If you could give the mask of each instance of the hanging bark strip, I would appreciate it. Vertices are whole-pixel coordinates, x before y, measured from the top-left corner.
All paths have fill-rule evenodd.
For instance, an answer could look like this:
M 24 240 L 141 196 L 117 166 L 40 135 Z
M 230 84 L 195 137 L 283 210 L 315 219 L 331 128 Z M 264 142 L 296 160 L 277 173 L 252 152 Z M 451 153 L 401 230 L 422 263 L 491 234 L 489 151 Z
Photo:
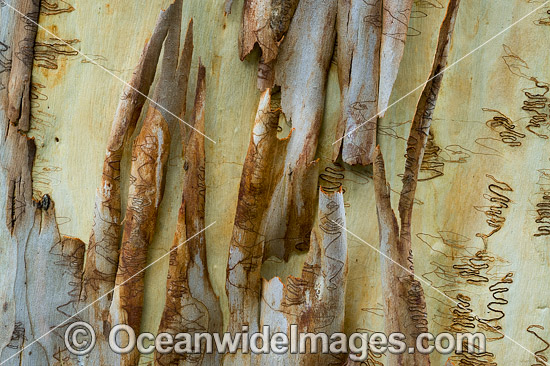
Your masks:
M 128 324 L 138 333 L 140 328 L 144 289 L 144 279 L 148 248 L 154 234 L 159 206 L 163 197 L 166 168 L 170 145 L 170 124 L 174 119 L 167 111 L 171 112 L 176 116 L 181 116 L 183 109 L 183 92 L 187 89 L 181 85 L 181 80 L 187 80 L 188 76 L 184 77 L 180 74 L 188 72 L 186 66 L 190 62 L 185 58 L 190 57 L 189 50 L 183 49 L 181 59 L 179 55 L 181 26 L 182 0 L 175 0 L 167 38 L 165 42 L 161 73 L 154 97 L 155 103 L 150 105 L 141 130 L 133 145 L 131 176 L 124 230 L 122 236 L 122 243 L 112 302 L 110 309 L 110 317 L 112 324 Z M 139 359 L 138 350 L 121 356 L 121 365 L 136 365 Z
M 263 279 L 261 324 L 270 326 L 272 334 L 282 332 L 293 337 L 300 332 L 325 333 L 329 338 L 336 333 L 342 333 L 344 329 L 345 297 L 348 267 L 347 260 L 347 243 L 345 229 L 345 216 L 343 196 L 342 192 L 328 193 L 321 191 L 319 195 L 319 223 L 312 232 L 311 247 L 303 267 L 301 279 L 288 276 L 285 287 L 280 278 L 276 277 L 269 281 Z M 309 347 L 306 353 L 293 354 L 297 349 L 284 354 L 269 353 L 261 355 L 259 365 L 343 365 L 345 354 L 332 354 L 319 348 L 314 354 Z
M 418 333 L 427 332 L 427 315 L 424 293 L 420 282 L 415 279 L 411 243 L 411 219 L 418 176 L 428 137 L 436 101 L 443 77 L 443 70 L 446 64 L 453 30 L 460 0 L 451 0 L 441 27 L 432 71 L 418 103 L 407 144 L 407 151 L 402 191 L 399 202 L 400 225 L 398 222 L 391 206 L 389 185 L 387 185 L 383 158 L 379 148 L 375 150 L 374 173 L 375 192 L 379 227 L 380 249 L 383 254 L 381 259 L 382 267 L 382 287 L 384 291 L 384 308 L 387 334 L 398 332 L 406 334 L 408 346 L 414 346 Z M 430 364 L 429 355 L 423 355 L 417 352 L 413 354 L 388 354 L 388 365 L 403 365 L 426 366 Z
M 279 46 L 284 36 L 287 31 L 299 1 L 300 0 L 245 0 L 243 10 L 242 26 L 239 36 L 239 49 L 240 59 L 244 60 L 247 55 L 251 52 L 256 44 L 260 45 L 261 53 L 261 58 L 258 73 L 258 88 L 263 91 L 268 88 L 273 88 L 273 68 L 275 59 L 277 58 Z
M 379 117 L 383 117 L 388 106 L 392 90 L 395 82 L 397 78 L 400 64 L 403 57 L 409 22 L 414 0 L 383 0 L 382 29 L 382 33 L 380 59 L 380 83 L 378 109 L 379 113 Z
M 341 94 L 341 115 L 338 123 L 336 137 L 339 141 L 334 145 L 333 160 L 337 159 L 341 150 L 343 161 L 351 165 L 359 164 L 366 165 L 371 164 L 376 142 L 380 65 L 380 46 L 382 35 L 382 0 L 368 2 L 361 0 L 339 0 L 338 5 L 337 28 L 337 52 L 338 71 Z
M 5 11 L 13 13 L 14 17 L 19 18 L 14 24 L 11 54 L 11 69 L 8 86 L 8 95 L 7 114 L 9 121 L 21 131 L 25 132 L 29 131 L 31 106 L 30 100 L 31 82 L 31 76 L 33 64 L 34 47 L 37 30 L 37 24 L 40 11 L 40 0 L 18 0 L 9 2 L 12 9 L 5 4 Z
M 274 187 L 274 182 L 280 179 L 283 173 L 283 165 L 281 159 L 276 159 L 284 153 L 289 139 L 280 140 L 276 137 L 280 111 L 274 96 L 272 100 L 271 90 L 266 90 L 261 97 L 242 174 L 239 193 L 239 197 L 229 252 L 227 270 L 226 291 L 228 296 L 230 317 L 228 331 L 232 333 L 241 332 L 243 326 L 247 325 L 252 333 L 258 329 L 261 276 L 260 272 L 264 254 L 265 230 L 268 223 L 265 219 L 266 209 L 273 193 Z
M 275 193 L 270 203 L 267 222 L 270 223 L 266 235 L 266 246 L 265 257 L 274 256 L 287 259 L 293 249 L 306 250 L 309 246 L 310 233 L 315 215 L 315 206 L 317 201 L 318 164 L 315 157 L 320 129 L 323 118 L 327 76 L 333 52 L 337 4 L 336 0 L 321 1 L 313 0 L 303 0 L 299 3 L 284 41 L 281 46 L 275 65 L 275 84 L 281 87 L 281 101 L 282 111 L 287 119 L 291 121 L 293 130 L 284 160 L 284 175 L 276 183 Z
M 205 236 L 204 232 L 198 235 L 205 228 L 205 159 L 204 136 L 193 130 L 187 149 L 185 160 L 186 172 L 183 185 L 182 204 L 180 208 L 174 241 L 171 249 L 167 288 L 166 301 L 158 333 L 166 332 L 170 334 L 186 333 L 190 334 L 203 333 L 222 333 L 223 319 L 218 299 L 213 290 L 208 273 Z M 155 365 L 220 365 L 222 355 L 203 352 L 180 355 L 174 352 L 167 354 L 155 354 Z M 205 91 L 206 93 L 205 67 L 200 63 L 194 109 L 190 122 L 198 131 L 204 132 Z

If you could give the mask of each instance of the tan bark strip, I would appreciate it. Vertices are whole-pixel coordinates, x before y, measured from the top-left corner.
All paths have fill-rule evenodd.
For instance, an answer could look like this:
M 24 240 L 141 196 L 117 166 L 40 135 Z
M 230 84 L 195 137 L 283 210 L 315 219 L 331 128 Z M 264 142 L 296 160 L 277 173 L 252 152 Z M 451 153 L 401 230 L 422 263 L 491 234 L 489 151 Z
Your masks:
M 17 18 L 13 34 L 11 57 L 11 69 L 8 87 L 8 97 L 7 114 L 9 121 L 21 131 L 27 132 L 30 127 L 30 112 L 31 108 L 30 95 L 31 87 L 30 87 L 33 62 L 34 46 L 37 30 L 37 25 L 40 9 L 40 0 L 19 0 L 10 2 L 10 6 L 16 9 L 19 13 L 10 8 L 5 10 L 15 13 L 13 16 Z M 28 19 L 27 19 L 20 14 L 24 14 Z
M 380 70 L 380 77 L 379 104 L 378 111 L 382 112 L 379 117 L 383 117 L 388 106 L 392 90 L 398 74 L 399 68 L 404 52 L 410 17 L 414 0 L 383 0 L 382 30 Z
M 432 72 L 419 101 L 407 144 L 407 156 L 403 181 L 403 188 L 399 203 L 399 210 L 401 221 L 399 226 L 391 205 L 390 190 L 386 180 L 383 158 L 379 148 L 375 149 L 374 175 L 375 193 L 379 226 L 380 249 L 383 255 L 381 259 L 382 273 L 382 284 L 384 299 L 384 309 L 387 334 L 398 332 L 404 333 L 407 337 L 407 347 L 414 347 L 417 334 L 427 331 L 427 319 L 426 304 L 423 290 L 419 281 L 415 279 L 411 243 L 411 218 L 414 198 L 420 167 L 425 149 L 434 108 L 443 75 L 439 73 L 445 68 L 452 34 L 460 0 L 451 0 L 441 28 Z M 404 365 L 425 366 L 430 365 L 429 356 L 417 353 L 396 355 L 389 353 L 388 358 L 388 365 Z
M 271 90 L 266 90 L 261 97 L 243 170 L 240 184 L 239 197 L 232 236 L 230 244 L 227 272 L 226 288 L 229 304 L 229 312 L 230 316 L 228 330 L 233 333 L 240 332 L 243 325 L 248 325 L 253 332 L 258 326 L 261 277 L 260 271 L 264 253 L 264 243 L 263 226 L 266 208 L 274 190 L 274 182 L 282 173 L 282 163 L 278 157 L 284 153 L 288 140 L 280 140 L 276 137 L 280 111 L 272 106 Z
M 268 281 L 264 280 L 262 295 L 262 310 L 261 325 L 270 325 L 272 333 L 279 332 L 291 334 L 290 324 L 297 324 L 297 332 L 322 332 L 331 335 L 338 332 L 343 332 L 344 326 L 345 293 L 348 267 L 347 262 L 347 243 L 345 231 L 345 212 L 342 192 L 326 193 L 319 193 L 319 223 L 312 232 L 312 244 L 303 268 L 301 278 L 288 277 L 286 287 L 278 277 Z M 272 353 L 262 355 L 258 365 L 322 365 L 343 364 L 345 355 L 323 354 L 319 352 L 315 354 L 309 352 L 305 354 L 288 354 L 279 355 Z
M 170 135 L 168 122 L 156 105 L 151 104 L 144 120 L 142 128 L 133 146 L 132 163 L 128 201 L 119 262 L 110 312 L 111 322 L 128 324 L 138 333 L 140 328 L 144 293 L 144 269 L 146 265 L 148 248 L 154 234 L 158 211 L 164 192 L 166 166 L 170 148 Z M 177 0 L 171 5 L 173 9 L 168 36 L 165 42 L 161 74 L 154 95 L 155 102 L 162 106 L 168 105 L 176 116 L 181 115 L 182 107 L 181 88 L 178 84 L 181 79 L 179 72 L 185 71 L 178 68 L 181 24 L 182 0 Z M 121 357 L 121 365 L 136 365 L 139 359 L 139 352 L 135 351 Z
M 302 0 L 298 5 L 288 32 L 280 48 L 275 67 L 275 84 L 281 86 L 282 102 L 282 109 L 287 119 L 291 121 L 294 131 L 291 137 L 285 158 L 285 174 L 276 184 L 276 193 L 270 203 L 269 211 L 266 256 L 274 255 L 287 259 L 292 249 L 306 250 L 309 245 L 309 239 L 315 213 L 315 207 L 317 200 L 317 175 L 318 166 L 315 157 L 324 108 L 327 75 L 333 52 L 337 6 L 337 0 L 320 1 Z
M 338 5 L 337 28 L 337 52 L 338 71 L 341 94 L 341 114 L 337 128 L 336 138 L 338 142 L 334 145 L 333 160 L 337 159 L 342 150 L 342 160 L 351 165 L 359 164 L 367 165 L 371 163 L 376 144 L 377 118 L 372 119 L 378 112 L 378 100 L 380 65 L 380 45 L 382 34 L 382 0 L 367 2 L 360 0 L 339 0 Z
M 171 334 L 184 333 L 192 334 L 205 332 L 214 333 L 222 333 L 223 319 L 218 299 L 213 290 L 208 273 L 205 234 L 195 235 L 205 229 L 205 157 L 204 136 L 193 130 L 187 149 L 185 160 L 186 174 L 184 180 L 182 202 L 179 213 L 175 236 L 170 255 L 170 263 L 167 284 L 166 301 L 158 333 L 167 332 Z M 155 355 L 155 365 L 220 365 L 221 355 L 203 353 L 180 355 L 175 353 Z M 200 63 L 194 110 L 190 122 L 199 131 L 204 133 L 204 120 L 206 83 L 205 77 L 206 70 Z

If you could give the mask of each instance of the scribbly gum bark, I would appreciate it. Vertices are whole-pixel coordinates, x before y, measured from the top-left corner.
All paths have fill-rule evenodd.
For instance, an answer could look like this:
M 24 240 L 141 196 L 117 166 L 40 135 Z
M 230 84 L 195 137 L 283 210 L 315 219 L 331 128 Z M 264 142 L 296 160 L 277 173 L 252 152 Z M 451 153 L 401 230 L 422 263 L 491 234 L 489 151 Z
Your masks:
M 229 302 L 229 310 L 230 318 L 227 331 L 233 333 L 242 331 L 242 326 L 247 325 L 251 332 L 258 328 L 260 295 L 261 287 L 261 267 L 264 258 L 265 238 L 266 226 L 270 224 L 266 220 L 266 210 L 274 189 L 274 184 L 283 174 L 282 162 L 279 158 L 284 152 L 289 140 L 278 140 L 277 135 L 280 111 L 276 101 L 272 101 L 271 90 L 266 90 L 261 97 L 243 170 L 240 184 L 239 195 L 232 236 L 229 249 L 229 256 L 227 268 L 226 290 Z
M 429 131 L 437 97 L 441 84 L 450 46 L 452 34 L 460 0 L 450 0 L 444 21 L 441 26 L 438 43 L 431 74 L 418 103 L 407 143 L 407 152 L 402 190 L 399 202 L 400 223 L 399 224 L 391 206 L 390 195 L 391 190 L 387 183 L 383 158 L 379 148 L 375 149 L 374 179 L 376 203 L 379 225 L 379 234 L 382 269 L 382 284 L 384 299 L 384 310 L 387 334 L 398 332 L 404 333 L 407 337 L 407 347 L 414 347 L 416 338 L 419 334 L 428 330 L 426 303 L 421 283 L 415 278 L 411 242 L 411 220 L 415 193 L 421 164 L 429 134 Z M 415 354 L 388 354 L 388 363 L 394 365 L 430 365 L 429 355 Z
M 261 325 L 269 325 L 272 333 L 281 332 L 291 335 L 291 324 L 297 325 L 296 332 L 322 332 L 330 335 L 344 331 L 345 294 L 348 269 L 345 212 L 342 192 L 326 193 L 321 191 L 319 195 L 319 221 L 312 232 L 311 246 L 302 270 L 301 278 L 288 277 L 284 286 L 280 278 L 276 277 L 269 281 L 263 279 Z M 274 353 L 260 355 L 257 365 L 323 365 L 344 364 L 345 354 L 322 354 L 319 348 L 317 353 L 310 353 L 309 345 L 307 354 L 293 354 L 289 353 L 278 355 Z
M 380 64 L 380 46 L 382 35 L 382 0 L 367 2 L 360 0 L 339 0 L 338 5 L 337 28 L 337 55 L 338 71 L 341 93 L 341 113 L 336 132 L 337 143 L 334 143 L 333 160 L 337 159 L 341 151 L 343 161 L 351 165 L 359 164 L 366 165 L 371 163 L 376 142 Z
M 170 254 L 170 263 L 167 284 L 166 302 L 158 333 L 167 332 L 171 334 L 184 333 L 222 333 L 222 316 L 218 298 L 214 293 L 209 277 L 207 265 L 205 235 L 204 231 L 205 227 L 205 162 L 204 129 L 204 119 L 206 82 L 205 78 L 206 70 L 201 63 L 199 70 L 195 103 L 192 117 L 189 123 L 195 127 L 186 148 L 185 162 L 186 172 L 183 185 L 182 204 L 180 208 L 176 232 Z M 220 365 L 221 354 L 207 354 L 203 353 L 180 355 L 175 353 L 165 354 L 156 354 L 155 365 Z

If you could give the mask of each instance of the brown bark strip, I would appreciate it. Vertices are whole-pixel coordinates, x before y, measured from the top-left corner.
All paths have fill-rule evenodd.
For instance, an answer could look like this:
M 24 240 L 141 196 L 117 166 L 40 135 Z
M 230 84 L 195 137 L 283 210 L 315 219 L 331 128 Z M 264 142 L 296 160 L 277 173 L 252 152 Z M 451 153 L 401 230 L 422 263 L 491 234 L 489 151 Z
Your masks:
M 273 86 L 273 74 L 272 70 L 274 61 L 277 57 L 280 44 L 289 27 L 299 0 L 245 0 L 243 8 L 243 12 L 242 25 L 239 36 L 239 49 L 240 59 L 244 60 L 247 55 L 251 52 L 256 44 L 259 45 L 262 53 L 258 73 L 258 88 L 262 91 Z
M 193 130 L 188 146 L 185 159 L 186 173 L 183 185 L 183 194 L 175 236 L 170 255 L 170 264 L 167 282 L 166 302 L 158 333 L 167 332 L 171 334 L 184 333 L 222 333 L 223 319 L 218 299 L 213 290 L 208 273 L 205 236 L 204 232 L 198 235 L 205 227 L 205 157 L 204 136 Z M 155 365 L 220 365 L 222 355 L 201 353 L 180 355 L 176 353 L 164 354 L 155 353 Z M 200 63 L 194 110 L 190 122 L 199 131 L 204 133 L 205 91 L 206 93 L 205 67 Z
M 9 120 L 12 125 L 17 126 L 20 131 L 27 132 L 30 127 L 30 113 L 31 109 L 30 94 L 31 89 L 30 84 L 33 64 L 34 46 L 37 30 L 37 25 L 40 9 L 40 0 L 17 0 L 10 3 L 11 7 L 15 8 L 18 12 L 10 8 L 5 10 L 16 14 L 12 15 L 18 19 L 14 24 L 13 36 L 11 54 L 11 70 L 8 86 L 8 94 L 7 115 Z
M 264 254 L 265 228 L 265 213 L 274 189 L 274 182 L 278 180 L 282 174 L 282 162 L 278 157 L 284 154 L 288 139 L 282 140 L 277 139 L 277 132 L 280 110 L 274 106 L 270 90 L 266 90 L 261 97 L 243 170 L 240 184 L 239 197 L 232 236 L 230 245 L 227 269 L 226 292 L 228 297 L 230 317 L 228 331 L 233 333 L 242 331 L 242 326 L 247 325 L 252 333 L 258 329 L 261 276 L 260 272 Z
M 328 193 L 322 191 L 319 195 L 319 223 L 312 232 L 312 244 L 303 268 L 301 278 L 288 277 L 285 286 L 278 277 L 268 281 L 263 279 L 261 325 L 269 325 L 272 333 L 282 332 L 291 335 L 291 324 L 297 324 L 297 332 L 326 333 L 329 337 L 333 334 L 343 332 L 344 328 L 345 293 L 348 268 L 347 259 L 347 243 L 345 229 L 345 216 L 343 196 L 342 192 Z M 258 365 L 330 365 L 343 364 L 345 356 L 321 352 L 313 353 L 309 349 L 307 354 L 294 354 L 288 353 L 280 355 L 272 353 L 261 355 Z
M 420 282 L 415 279 L 411 243 L 411 220 L 414 197 L 420 168 L 429 133 L 432 117 L 443 76 L 441 72 L 446 65 L 452 34 L 460 0 L 451 0 L 441 28 L 432 72 L 418 103 L 407 144 L 407 153 L 403 183 L 403 189 L 399 200 L 400 226 L 398 223 L 390 203 L 390 189 L 386 181 L 383 157 L 378 147 L 375 151 L 374 172 L 375 193 L 379 226 L 380 249 L 383 254 L 382 262 L 382 285 L 384 293 L 384 306 L 386 326 L 386 333 L 400 332 L 406 334 L 408 346 L 414 346 L 417 335 L 427 331 L 427 315 L 424 293 Z M 430 364 L 429 356 L 417 353 L 396 355 L 389 353 L 387 362 L 392 365 L 403 365 L 426 366 Z
M 399 68 L 404 52 L 410 17 L 414 0 L 383 0 L 382 30 L 382 34 L 380 60 L 380 72 L 379 109 L 379 117 L 383 117 L 388 106 L 393 87 L 398 75 Z
M 164 41 L 167 35 L 172 12 L 170 8 L 160 14 L 152 35 L 145 47 L 130 81 L 124 88 L 114 119 L 106 150 L 101 183 L 96 192 L 93 226 L 86 255 L 86 260 L 82 278 L 81 307 L 92 304 L 82 315 L 98 329 L 96 349 L 85 358 L 88 365 L 109 364 L 119 362 L 119 357 L 112 352 L 108 346 L 108 334 L 112 326 L 109 313 L 113 295 L 103 296 L 113 290 L 119 261 L 119 249 L 122 225 L 121 218 L 121 158 L 134 131 L 156 73 L 157 66 Z
M 291 121 L 294 131 L 290 139 L 284 163 L 285 167 L 284 176 L 276 183 L 275 194 L 270 203 L 268 220 L 270 224 L 266 236 L 266 258 L 273 255 L 287 259 L 293 249 L 304 250 L 308 248 L 317 199 L 317 191 L 318 165 L 315 157 L 324 109 L 326 80 L 333 52 L 337 4 L 336 0 L 321 1 L 303 0 L 299 3 L 289 29 L 278 55 L 275 67 L 275 84 L 281 86 L 282 102 L 282 109 L 287 119 Z
M 150 105 L 140 133 L 134 142 L 129 193 L 119 261 L 110 313 L 112 324 L 128 324 L 138 333 L 140 328 L 144 289 L 144 279 L 148 248 L 154 234 L 158 211 L 164 193 L 166 166 L 170 148 L 170 130 L 169 123 L 175 119 L 167 111 L 179 117 L 183 111 L 182 100 L 182 88 L 179 81 L 187 79 L 180 75 L 186 71 L 184 64 L 184 57 L 179 57 L 182 5 L 182 0 L 176 0 L 171 6 L 172 12 L 167 38 L 165 42 L 161 73 L 154 95 L 155 104 Z M 139 352 L 136 350 L 121 357 L 121 365 L 136 365 L 139 359 Z M 183 55 L 187 55 L 189 51 L 183 50 Z
M 337 159 L 342 150 L 342 160 L 351 165 L 359 164 L 366 165 L 371 163 L 376 143 L 378 100 L 380 68 L 380 46 L 382 34 L 382 0 L 367 2 L 360 0 L 339 0 L 338 5 L 337 28 L 337 52 L 338 71 L 341 94 L 341 114 L 337 128 L 336 139 L 342 139 L 334 145 L 333 160 Z

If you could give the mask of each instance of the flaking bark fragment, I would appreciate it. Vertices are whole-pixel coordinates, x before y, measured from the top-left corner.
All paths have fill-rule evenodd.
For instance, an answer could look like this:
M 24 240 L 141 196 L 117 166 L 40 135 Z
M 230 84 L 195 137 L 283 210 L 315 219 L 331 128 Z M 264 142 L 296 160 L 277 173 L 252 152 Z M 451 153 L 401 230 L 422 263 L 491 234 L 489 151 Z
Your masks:
M 266 219 L 266 210 L 273 194 L 274 183 L 280 179 L 283 171 L 282 162 L 279 158 L 285 151 L 289 139 L 279 140 L 277 134 L 280 110 L 271 96 L 271 90 L 266 90 L 261 97 L 241 178 L 236 214 L 230 245 L 227 269 L 226 292 L 228 297 L 230 317 L 228 331 L 232 333 L 241 332 L 243 325 L 247 325 L 252 333 L 258 329 L 260 296 L 261 288 L 261 266 L 264 258 L 265 236 L 266 226 L 270 224 Z
M 380 49 L 382 34 L 382 0 L 367 2 L 360 0 L 338 0 L 337 30 L 337 57 L 338 71 L 341 94 L 341 113 L 337 128 L 336 138 L 338 142 L 334 145 L 333 160 L 337 160 L 341 151 L 343 161 L 351 165 L 359 164 L 366 165 L 371 164 L 376 142 L 379 85 L 380 69 Z
M 167 287 L 166 301 L 158 333 L 167 332 L 171 334 L 186 333 L 222 333 L 223 320 L 220 306 L 211 284 L 208 272 L 206 252 L 205 232 L 200 233 L 205 227 L 205 158 L 204 135 L 204 122 L 206 83 L 204 66 L 200 63 L 194 109 L 190 122 L 199 131 L 193 130 L 186 151 L 185 160 L 187 167 L 183 185 L 183 193 L 174 240 L 171 250 Z M 192 354 L 180 355 L 174 352 L 167 354 L 155 353 L 155 365 L 220 365 L 221 355 L 217 353 L 209 354 L 204 352 Z
M 418 103 L 407 144 L 407 152 L 403 182 L 403 187 L 399 202 L 400 225 L 398 222 L 391 206 L 390 189 L 386 181 L 384 161 L 379 148 L 375 149 L 375 160 L 373 166 L 376 203 L 378 217 L 382 272 L 382 286 L 384 294 L 384 309 L 387 335 L 398 331 L 407 335 L 407 346 L 414 347 L 416 338 L 420 333 L 427 332 L 427 317 L 425 297 L 421 284 L 414 275 L 413 257 L 411 243 L 411 219 L 414 199 L 420 167 L 427 141 L 435 104 L 443 76 L 442 71 L 445 67 L 450 46 L 452 34 L 460 0 L 451 0 L 441 27 L 432 71 Z M 388 363 L 392 365 L 403 365 L 425 366 L 430 365 L 429 356 L 418 353 L 410 354 L 390 354 L 388 356 Z

